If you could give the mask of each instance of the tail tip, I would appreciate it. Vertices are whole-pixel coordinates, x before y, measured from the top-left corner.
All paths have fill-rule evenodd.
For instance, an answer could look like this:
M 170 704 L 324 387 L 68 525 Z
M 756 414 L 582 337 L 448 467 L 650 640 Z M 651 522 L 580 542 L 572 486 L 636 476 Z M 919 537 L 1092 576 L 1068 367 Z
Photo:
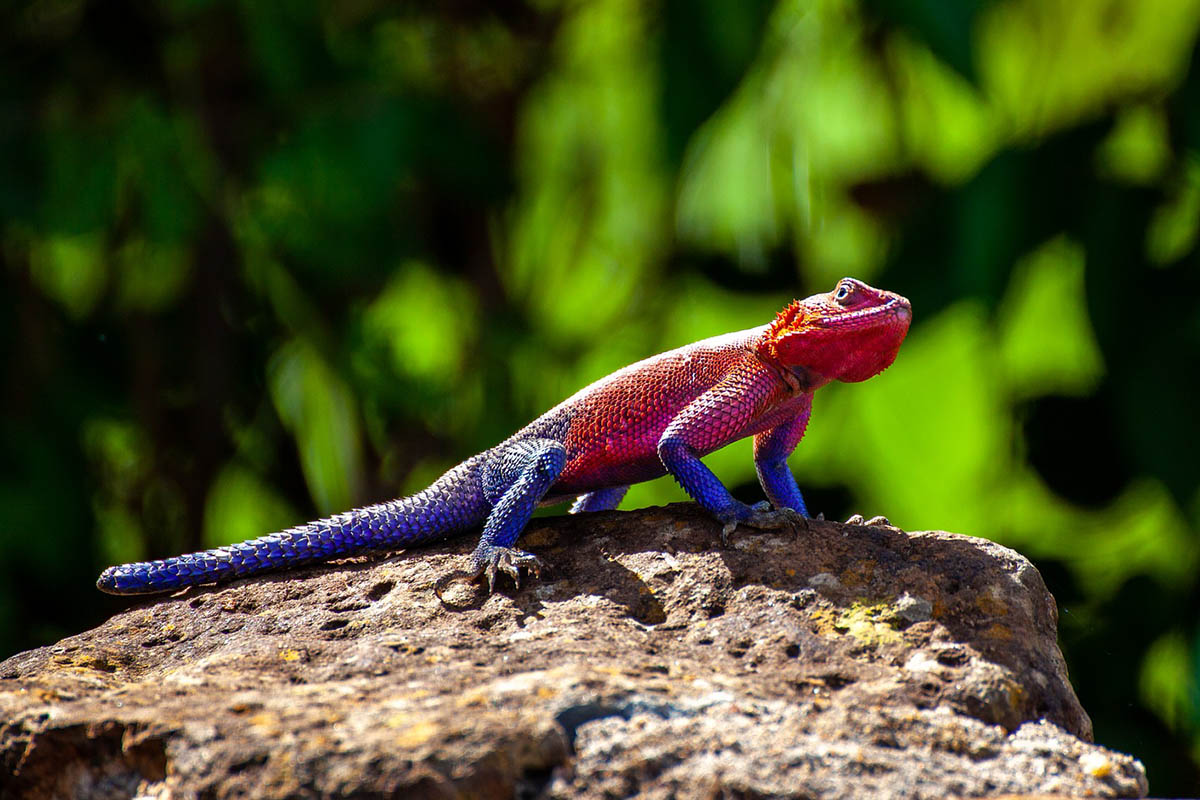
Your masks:
M 117 594 L 121 593 L 117 585 L 117 567 L 109 567 L 102 572 L 96 582 L 97 589 L 108 594 Z
M 120 566 L 113 566 L 104 570 L 97 580 L 96 585 L 97 589 L 108 594 L 117 595 L 138 594 L 153 590 L 148 588 L 144 581 L 138 579 L 137 575 Z

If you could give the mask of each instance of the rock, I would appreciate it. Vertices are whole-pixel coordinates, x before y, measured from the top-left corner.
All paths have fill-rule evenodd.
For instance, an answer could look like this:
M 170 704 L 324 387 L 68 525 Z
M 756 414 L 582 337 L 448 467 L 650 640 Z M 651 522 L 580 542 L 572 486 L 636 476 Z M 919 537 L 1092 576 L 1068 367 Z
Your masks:
M 923 622 L 931 619 L 933 610 L 932 603 L 926 599 L 917 597 L 905 592 L 896 601 L 896 610 L 901 619 L 909 623 Z
M 534 520 L 522 542 L 551 565 L 540 581 L 491 595 L 450 575 L 465 566 L 470 537 L 445 546 L 285 572 L 141 603 L 97 628 L 0 663 L 0 795 L 6 798 L 373 797 L 612 797 L 921 797 L 1025 795 L 1139 797 L 1148 791 L 1143 769 L 1135 759 L 1091 744 L 1091 724 L 1071 688 L 1056 640 L 1057 610 L 1036 569 L 1017 553 L 986 541 L 940 532 L 913 533 L 816 521 L 795 532 L 736 532 L 730 549 L 720 549 L 717 524 L 692 505 Z

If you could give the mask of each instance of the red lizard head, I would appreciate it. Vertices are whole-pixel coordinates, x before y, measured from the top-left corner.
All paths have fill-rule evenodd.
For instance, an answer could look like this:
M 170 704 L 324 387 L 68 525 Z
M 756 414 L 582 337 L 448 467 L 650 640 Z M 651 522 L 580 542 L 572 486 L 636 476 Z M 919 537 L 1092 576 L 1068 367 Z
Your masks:
M 877 289 L 852 278 L 843 278 L 831 292 L 818 294 L 790 304 L 767 327 L 757 344 L 760 354 L 787 367 L 801 367 L 819 375 L 823 382 L 834 380 L 850 382 L 863 381 L 881 372 L 893 362 L 906 335 L 911 319 L 911 306 L 907 299 L 894 293 Z

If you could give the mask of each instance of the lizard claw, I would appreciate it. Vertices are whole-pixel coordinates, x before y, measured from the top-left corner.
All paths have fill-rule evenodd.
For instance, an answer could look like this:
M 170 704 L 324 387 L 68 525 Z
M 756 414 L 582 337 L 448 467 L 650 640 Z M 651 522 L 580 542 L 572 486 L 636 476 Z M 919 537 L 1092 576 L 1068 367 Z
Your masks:
M 751 506 L 742 505 L 734 509 L 728 518 L 723 519 L 724 523 L 721 533 L 722 546 L 729 546 L 729 537 L 740 524 L 759 529 L 776 529 L 796 526 L 806 523 L 806 517 L 793 509 L 786 507 L 773 510 L 768 502 L 763 501 Z
M 846 520 L 845 524 L 849 525 L 864 526 L 877 526 L 894 527 L 886 517 L 881 515 L 866 519 L 860 514 L 853 514 Z
M 516 588 L 520 589 L 521 573 L 522 568 L 536 577 L 540 577 L 543 563 L 533 554 L 513 548 L 492 546 L 482 551 L 477 550 L 474 556 L 474 578 L 484 576 L 487 580 L 489 594 L 494 593 L 496 580 L 500 573 L 508 575 L 513 581 Z

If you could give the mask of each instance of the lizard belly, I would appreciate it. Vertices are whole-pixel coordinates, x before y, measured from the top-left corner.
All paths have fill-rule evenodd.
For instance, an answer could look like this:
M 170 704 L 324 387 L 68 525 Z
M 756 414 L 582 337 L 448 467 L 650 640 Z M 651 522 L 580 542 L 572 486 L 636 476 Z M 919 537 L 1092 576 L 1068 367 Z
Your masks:
M 639 426 L 632 430 L 613 430 L 587 438 L 586 445 L 573 449 L 570 436 L 567 443 L 568 461 L 553 489 L 569 492 L 584 492 L 609 486 L 627 485 L 653 479 L 666 473 L 657 453 L 657 443 L 665 426 Z

